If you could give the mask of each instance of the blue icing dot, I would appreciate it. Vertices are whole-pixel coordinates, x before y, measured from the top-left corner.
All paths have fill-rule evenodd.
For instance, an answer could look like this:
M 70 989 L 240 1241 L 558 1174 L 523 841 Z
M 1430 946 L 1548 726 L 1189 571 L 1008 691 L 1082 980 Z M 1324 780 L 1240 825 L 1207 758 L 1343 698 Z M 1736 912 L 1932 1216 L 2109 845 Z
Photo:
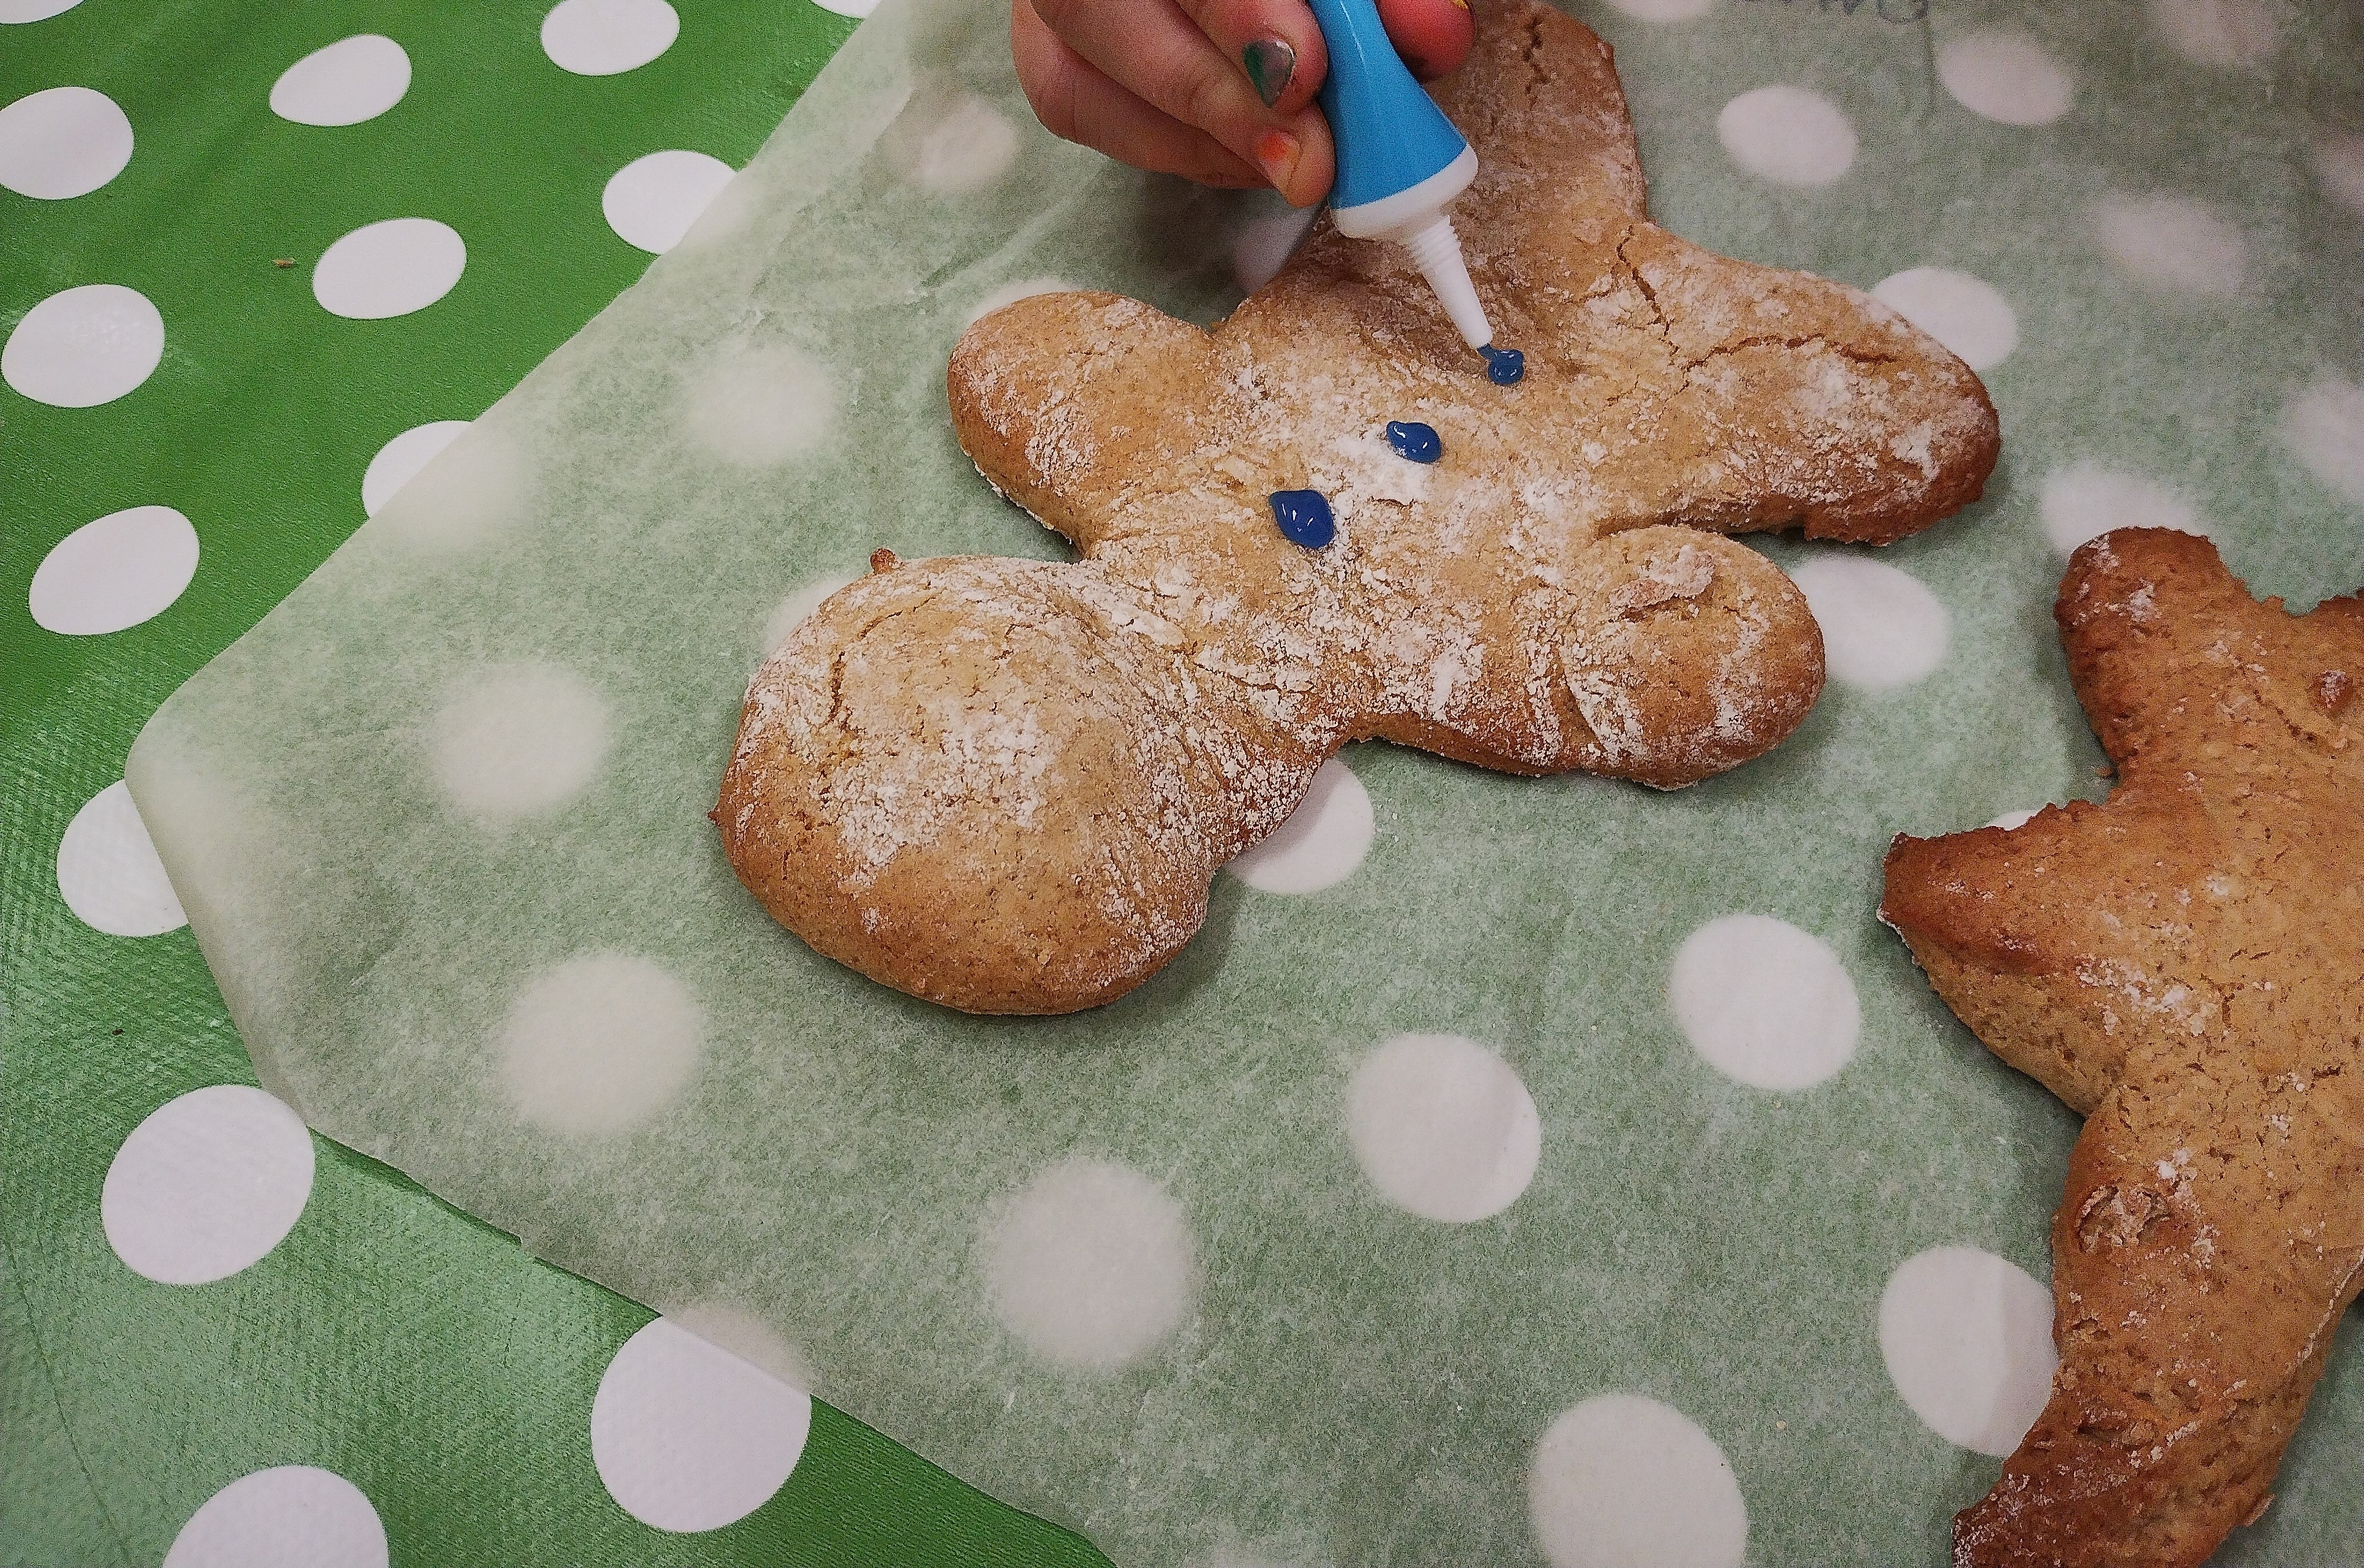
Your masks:
M 1291 541 L 1310 549 L 1321 549 L 1333 540 L 1335 531 L 1332 507 L 1320 491 L 1307 489 L 1273 492 L 1268 500 L 1280 531 Z
M 1508 385 L 1522 381 L 1524 372 L 1523 353 L 1518 350 L 1500 349 L 1489 343 L 1478 350 L 1489 361 L 1489 376 L 1496 384 Z
M 1431 426 L 1422 422 L 1389 421 L 1386 428 L 1386 439 L 1396 453 L 1406 460 L 1422 463 L 1433 463 L 1441 458 L 1442 445 L 1438 432 Z

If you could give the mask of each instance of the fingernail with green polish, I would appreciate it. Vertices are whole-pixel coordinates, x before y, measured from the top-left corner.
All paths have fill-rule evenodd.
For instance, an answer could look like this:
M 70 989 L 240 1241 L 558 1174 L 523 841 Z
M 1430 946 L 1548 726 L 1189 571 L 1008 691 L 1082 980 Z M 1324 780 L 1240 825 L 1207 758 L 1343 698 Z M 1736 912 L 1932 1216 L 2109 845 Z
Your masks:
M 1266 38 L 1251 41 L 1243 49 L 1243 61 L 1247 76 L 1263 103 L 1269 108 L 1276 104 L 1293 77 L 1296 62 L 1295 51 L 1289 43 L 1278 38 Z

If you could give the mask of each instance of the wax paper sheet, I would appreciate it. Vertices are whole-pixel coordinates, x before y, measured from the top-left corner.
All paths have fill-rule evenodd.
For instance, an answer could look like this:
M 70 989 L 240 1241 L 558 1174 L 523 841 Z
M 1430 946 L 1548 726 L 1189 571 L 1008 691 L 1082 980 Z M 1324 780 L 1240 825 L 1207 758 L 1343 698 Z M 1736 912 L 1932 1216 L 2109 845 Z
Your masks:
M 2364 53 L 2355 13 L 2221 5 L 2080 10 L 1740 3 L 1661 27 L 1589 14 L 1618 45 L 1661 221 L 1712 248 L 1889 289 L 1976 349 L 2004 418 L 2006 460 L 1980 506 L 1881 554 L 1767 546 L 1809 586 L 1840 677 L 1784 748 L 1732 775 L 1670 796 L 1589 779 L 1511 780 L 1380 744 L 1352 750 L 1284 856 L 1219 882 L 1206 930 L 1165 973 L 1114 1006 L 1060 1020 L 973 1020 L 890 993 L 816 956 L 767 920 L 733 882 L 706 820 L 747 675 L 772 636 L 872 550 L 1056 554 L 1057 542 L 986 491 L 948 431 L 942 359 L 981 306 L 1054 281 L 1115 289 L 1209 321 L 1294 232 L 1277 208 L 1123 171 L 1041 133 L 1011 79 L 997 6 L 889 0 L 678 249 L 487 415 L 297 592 L 160 711 L 128 776 L 263 1081 L 326 1133 L 394 1164 L 550 1259 L 697 1323 L 1004 1498 L 1082 1528 L 1121 1563 L 1930 1560 L 2040 1392 L 2045 1236 L 2074 1120 L 1956 1026 L 1872 916 L 1883 843 L 2103 788 L 2047 619 L 2063 542 L 2102 522 L 2174 520 L 2210 530 L 2256 587 L 2305 601 L 2354 585 L 2364 529 L 2349 429 L 2364 322 L 2352 161 Z M 2364 1540 L 2364 1505 L 2338 1460 L 2364 1430 L 2364 1366 L 2343 1341 L 2269 1515 L 2234 1558 L 2332 1561 Z

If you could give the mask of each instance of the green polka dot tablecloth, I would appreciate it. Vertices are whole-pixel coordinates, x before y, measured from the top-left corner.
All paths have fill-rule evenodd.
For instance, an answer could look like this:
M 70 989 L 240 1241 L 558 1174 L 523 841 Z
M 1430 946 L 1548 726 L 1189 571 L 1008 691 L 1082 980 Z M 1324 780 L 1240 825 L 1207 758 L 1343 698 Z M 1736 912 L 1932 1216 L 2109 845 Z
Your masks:
M 120 0 L 0 0 L 0 757 L 6 764 L 0 1075 L 0 1562 L 1087 1563 L 1079 1531 L 1126 1565 L 1930 1562 L 2042 1401 L 2050 1365 L 2046 1239 L 2074 1119 L 1956 1025 L 1872 915 L 1887 837 L 1960 828 L 2105 788 L 2047 615 L 2067 550 L 2125 522 L 2206 531 L 2254 588 L 2304 605 L 2364 582 L 2364 17 L 2273 0 L 2119 0 L 2076 8 L 1926 0 L 1627 0 L 1582 11 L 1617 47 L 1661 221 L 1701 244 L 1869 287 L 1981 369 L 2003 417 L 2004 463 L 1969 513 L 1879 553 L 1767 540 L 1823 621 L 1834 679 L 1804 728 L 1767 759 L 1671 796 L 1585 778 L 1513 781 L 1378 744 L 1327 765 L 1297 818 L 1218 881 L 1207 929 L 1165 974 L 1114 1006 L 1061 1020 L 969 1020 L 885 991 L 810 954 L 740 893 L 704 820 L 753 662 L 872 550 L 1054 555 L 1056 542 L 985 491 L 949 435 L 942 365 L 963 324 L 1000 300 L 1065 284 L 1112 287 L 1208 321 L 1279 263 L 1304 227 L 1281 208 L 1123 172 L 1041 134 L 1014 87 L 994 5 L 893 1 L 863 27 L 806 3 L 136 8 Z M 2221 1561 L 2325 1564 L 2364 1558 L 2364 1348 L 2348 1324 L 2263 1518 Z

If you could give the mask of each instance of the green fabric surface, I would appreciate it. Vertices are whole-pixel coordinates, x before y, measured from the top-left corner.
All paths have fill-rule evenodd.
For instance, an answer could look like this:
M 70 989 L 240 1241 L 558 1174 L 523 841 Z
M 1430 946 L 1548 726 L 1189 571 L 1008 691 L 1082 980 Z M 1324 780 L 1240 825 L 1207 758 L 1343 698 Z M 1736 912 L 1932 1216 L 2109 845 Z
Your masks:
M 569 75 L 542 53 L 538 4 L 137 5 L 89 0 L 58 17 L 0 28 L 0 105 L 63 83 L 98 88 L 125 108 L 137 137 L 129 166 L 98 192 L 58 202 L 0 190 L 0 338 L 54 291 L 102 281 L 139 287 L 165 317 L 164 362 L 135 394 L 95 408 L 60 408 L 0 394 L 0 1562 L 154 1563 L 217 1489 L 263 1465 L 318 1463 L 360 1485 L 378 1510 L 395 1562 L 1097 1562 L 1088 1547 L 994 1503 L 825 1407 L 788 1485 L 744 1521 L 708 1535 L 666 1535 L 630 1518 L 600 1487 L 585 1425 L 601 1371 L 649 1311 L 538 1262 L 386 1169 L 324 1140 L 304 1218 L 265 1261 L 217 1285 L 166 1286 L 135 1275 L 109 1249 L 99 1221 L 100 1187 L 125 1135 L 160 1105 L 200 1084 L 253 1080 L 248 1059 L 188 930 L 130 940 L 87 929 L 60 898 L 56 852 L 70 818 L 120 773 L 129 742 L 168 693 L 262 616 L 362 522 L 361 474 L 385 439 L 418 423 L 479 414 L 648 264 L 600 217 L 607 177 L 648 150 L 685 147 L 743 163 L 854 23 L 809 5 L 682 4 L 680 39 L 656 61 L 619 76 Z M 152 502 L 185 512 L 203 539 L 195 581 L 161 617 L 106 637 L 60 637 L 27 616 L 28 584 L 51 546 L 96 516 Z M 437 217 L 463 232 L 469 262 L 458 287 L 425 313 L 378 322 L 332 317 L 310 295 L 311 267 L 334 239 L 359 225 L 408 214 Z M 413 65 L 408 93 L 382 117 L 339 128 L 287 123 L 266 104 L 278 74 L 315 48 L 365 31 L 396 37 Z

